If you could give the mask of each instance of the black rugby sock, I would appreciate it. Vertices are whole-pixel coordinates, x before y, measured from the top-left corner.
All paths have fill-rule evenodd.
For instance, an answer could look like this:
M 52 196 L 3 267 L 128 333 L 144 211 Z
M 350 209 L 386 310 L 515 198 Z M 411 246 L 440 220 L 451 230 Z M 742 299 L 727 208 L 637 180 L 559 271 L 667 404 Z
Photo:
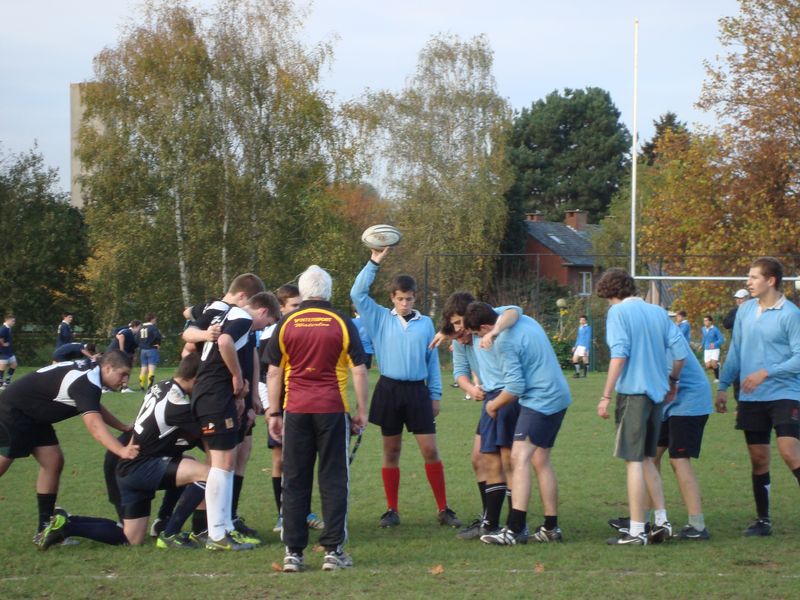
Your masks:
M 512 508 L 508 516 L 507 524 L 507 528 L 516 533 L 522 532 L 526 526 L 526 522 L 527 512 L 518 510 Z
M 486 484 L 486 514 L 485 518 L 487 523 L 487 528 L 494 529 L 499 527 L 500 515 L 505 498 L 507 488 L 505 482 Z
M 753 493 L 759 518 L 769 519 L 769 504 L 770 482 L 770 472 L 758 475 L 752 474 L 752 481 Z
M 37 493 L 38 518 L 39 522 L 37 527 L 37 531 L 41 531 L 48 523 L 54 512 L 57 496 L 57 494 L 43 494 Z
M 102 543 L 113 545 L 126 545 L 129 543 L 121 527 L 119 527 L 115 521 L 108 519 L 84 517 L 74 518 L 70 517 L 62 530 L 66 537 L 84 537 Z
M 713 369 L 714 373 L 715 379 L 719 380 L 719 367 L 716 367 Z
M 233 491 L 231 511 L 231 515 L 232 519 L 236 519 L 238 516 L 238 507 L 241 491 L 243 486 L 244 476 L 234 474 L 233 479 Z
M 6 379 L 5 381 L 6 385 L 10 384 L 15 370 L 14 368 L 9 368 L 6 373 L 7 373 Z
M 186 486 L 178 501 L 164 530 L 164 535 L 169 536 L 174 535 L 180 532 L 185 522 L 203 500 L 205 496 L 205 482 L 196 482 Z
M 800 467 L 797 468 L 792 471 L 798 482 L 800 485 Z
M 158 511 L 157 518 L 161 519 L 164 521 L 168 520 L 172 514 L 175 507 L 185 489 L 186 486 L 182 486 L 177 488 L 166 489 L 161 504 Z
M 273 476 L 272 479 L 273 492 L 278 513 L 281 513 L 282 504 L 281 500 L 282 488 L 282 477 L 278 476 L 278 477 Z
M 558 516 L 550 516 L 544 515 L 544 528 L 547 530 L 552 530 L 558 527 Z
M 195 534 L 199 534 L 205 532 L 207 529 L 207 514 L 206 510 L 199 509 L 194 511 L 192 521 L 192 532 Z

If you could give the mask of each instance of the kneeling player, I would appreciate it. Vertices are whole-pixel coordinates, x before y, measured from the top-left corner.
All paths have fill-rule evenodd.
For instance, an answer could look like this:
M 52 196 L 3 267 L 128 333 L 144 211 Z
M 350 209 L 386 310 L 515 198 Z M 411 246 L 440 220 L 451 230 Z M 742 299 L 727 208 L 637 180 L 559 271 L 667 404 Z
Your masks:
M 521 407 L 515 430 L 511 456 L 513 474 L 512 497 L 512 508 L 505 527 L 495 534 L 483 535 L 480 540 L 487 544 L 509 545 L 527 543 L 529 535 L 526 521 L 532 481 L 528 465 L 532 462 L 536 472 L 544 513 L 544 523 L 536 529 L 532 537 L 539 542 L 561 541 L 562 535 L 557 516 L 558 490 L 556 477 L 550 459 L 550 454 L 571 398 L 568 386 L 555 354 L 542 327 L 530 317 L 522 316 L 515 326 L 498 335 L 494 348 L 503 370 L 503 389 L 497 397 L 486 404 L 486 412 L 494 419 L 502 407 L 518 399 Z M 469 305 L 464 318 L 464 326 L 480 337 L 492 331 L 498 317 L 493 308 L 485 303 L 476 302 Z
M 183 437 L 187 433 L 176 426 L 166 425 L 167 415 L 183 422 L 190 422 L 190 398 L 200 358 L 195 352 L 183 359 L 174 378 L 153 386 L 145 397 L 134 424 L 132 442 L 140 448 L 140 454 L 132 459 L 121 460 L 117 467 L 117 478 L 122 504 L 123 530 L 112 520 L 89 517 L 76 517 L 61 513 L 53 517 L 38 546 L 43 550 L 68 537 L 84 537 L 108 544 L 119 545 L 127 544 L 138 545 L 143 542 L 146 534 L 151 501 L 157 489 L 172 489 L 187 485 L 164 531 L 159 535 L 158 547 L 195 547 L 194 543 L 178 534 L 183 523 L 203 499 L 208 467 L 191 458 L 181 456 L 187 445 Z

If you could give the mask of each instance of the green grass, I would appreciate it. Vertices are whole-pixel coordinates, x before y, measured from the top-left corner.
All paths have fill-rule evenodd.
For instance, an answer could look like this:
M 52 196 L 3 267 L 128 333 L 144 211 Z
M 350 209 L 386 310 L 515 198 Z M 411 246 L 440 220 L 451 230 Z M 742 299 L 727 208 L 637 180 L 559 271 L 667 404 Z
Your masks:
M 378 529 L 377 520 L 385 506 L 380 475 L 381 438 L 378 428 L 368 428 L 352 469 L 349 551 L 357 566 L 348 572 L 320 573 L 322 555 L 308 548 L 306 574 L 288 575 L 272 571 L 272 563 L 281 563 L 283 548 L 271 530 L 275 516 L 263 422 L 259 422 L 240 509 L 248 524 L 266 533 L 266 545 L 251 552 L 223 555 L 201 551 L 160 551 L 150 544 L 137 548 L 105 546 L 86 541 L 75 547 L 56 547 L 42 554 L 30 542 L 36 520 L 34 486 L 37 464 L 31 459 L 18 460 L 0 482 L 0 598 L 270 598 L 325 597 L 447 598 L 614 597 L 637 598 L 786 598 L 797 597 L 800 584 L 797 568 L 800 557 L 800 513 L 797 482 L 775 452 L 772 474 L 774 534 L 768 539 L 744 539 L 740 531 L 754 518 L 748 462 L 742 435 L 733 429 L 733 415 L 713 415 L 707 426 L 702 457 L 696 464 L 712 541 L 706 543 L 674 542 L 643 548 L 605 546 L 604 540 L 612 534 L 605 520 L 626 513 L 624 464 L 611 456 L 614 426 L 594 414 L 604 374 L 591 374 L 588 379 L 570 380 L 574 402 L 567 414 L 552 455 L 560 484 L 560 522 L 565 538 L 564 544 L 502 548 L 454 539 L 454 533 L 435 524 L 435 506 L 413 438 L 405 437 L 400 495 L 401 526 L 393 530 Z M 442 413 L 438 420 L 440 448 L 445 463 L 450 504 L 466 522 L 479 512 L 480 503 L 468 459 L 480 405 L 464 400 L 459 391 L 446 387 Z M 67 459 L 58 503 L 74 513 L 113 517 L 102 479 L 103 452 L 76 418 L 56 427 Z M 687 519 L 672 473 L 664 476 L 670 521 L 679 528 Z M 115 414 L 132 419 L 142 395 L 106 394 L 103 401 Z M 529 511 L 529 523 L 536 526 L 542 515 L 535 491 Z M 441 564 L 441 574 L 430 572 Z

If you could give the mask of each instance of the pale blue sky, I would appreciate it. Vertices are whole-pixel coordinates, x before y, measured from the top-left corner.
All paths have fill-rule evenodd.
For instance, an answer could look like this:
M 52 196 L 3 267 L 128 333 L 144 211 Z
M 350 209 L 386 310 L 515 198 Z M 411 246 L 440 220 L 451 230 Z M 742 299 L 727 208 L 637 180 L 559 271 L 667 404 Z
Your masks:
M 645 139 L 652 135 L 652 120 L 670 109 L 682 120 L 714 127 L 714 116 L 694 109 L 704 78 L 703 60 L 712 60 L 721 50 L 718 41 L 718 18 L 738 13 L 736 0 L 645 0 L 638 2 L 618 0 L 493 0 L 405 0 L 399 3 L 372 0 L 316 0 L 308 20 L 304 36 L 310 43 L 336 36 L 333 66 L 325 76 L 325 85 L 344 100 L 358 96 L 365 88 L 399 90 L 414 70 L 418 52 L 432 35 L 444 31 L 468 38 L 485 32 L 495 53 L 495 73 L 498 91 L 518 110 L 556 89 L 596 86 L 609 91 L 627 126 L 632 129 L 633 20 L 639 18 L 639 137 Z M 103 47 L 116 44 L 121 23 L 135 14 L 135 0 L 78 0 L 70 3 L 51 0 L 0 0 L 0 141 L 5 152 L 23 152 L 36 141 L 48 164 L 60 169 L 63 189 L 69 189 L 69 83 L 92 78 L 92 59 Z

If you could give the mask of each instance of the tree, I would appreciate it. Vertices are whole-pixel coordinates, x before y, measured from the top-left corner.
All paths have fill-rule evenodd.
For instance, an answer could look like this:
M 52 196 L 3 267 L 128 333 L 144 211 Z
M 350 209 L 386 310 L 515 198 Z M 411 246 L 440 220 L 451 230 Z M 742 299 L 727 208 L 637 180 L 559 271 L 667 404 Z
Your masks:
M 641 156 L 647 165 L 652 165 L 656 157 L 656 147 L 659 140 L 667 131 L 680 134 L 688 134 L 689 132 L 686 122 L 679 121 L 675 113 L 668 111 L 652 122 L 655 129 L 653 137 L 648 141 L 642 145 Z
M 386 167 L 387 197 L 397 202 L 396 222 L 405 235 L 397 260 L 407 271 L 419 275 L 426 255 L 447 252 L 482 254 L 497 252 L 506 227 L 507 212 L 503 195 L 510 181 L 505 152 L 505 141 L 511 115 L 506 101 L 498 95 L 492 73 L 493 55 L 486 38 L 481 35 L 465 42 L 455 36 L 439 35 L 432 38 L 421 51 L 415 74 L 399 94 L 385 92 L 372 94 L 364 111 L 377 138 L 384 142 L 378 149 L 378 162 Z M 435 294 L 444 295 L 457 288 L 482 290 L 490 278 L 494 263 L 490 256 L 470 256 L 448 260 L 432 273 L 429 282 Z
M 95 58 L 95 80 L 84 86 L 85 114 L 78 153 L 83 163 L 87 219 L 91 227 L 93 255 L 89 270 L 94 295 L 106 326 L 152 309 L 161 315 L 164 325 L 178 325 L 181 305 L 220 294 L 235 273 L 257 271 L 271 287 L 290 281 L 308 265 L 298 262 L 315 256 L 319 262 L 335 256 L 355 236 L 347 224 L 332 218 L 323 243 L 317 235 L 315 212 L 330 201 L 331 184 L 352 175 L 350 138 L 337 132 L 338 114 L 319 84 L 320 72 L 331 56 L 328 44 L 308 47 L 298 40 L 304 17 L 289 0 L 220 0 L 206 11 L 190 8 L 184 1 L 150 0 L 138 22 L 129 25 L 117 45 L 102 52 Z
M 58 174 L 56 169 L 46 167 L 42 156 L 35 147 L 27 153 L 1 157 L 0 162 L 0 204 L 3 208 L 4 235 L 0 236 L 0 283 L 0 312 L 10 311 L 15 313 L 20 323 L 28 325 L 55 326 L 64 310 L 77 311 L 84 326 L 90 325 L 92 316 L 87 307 L 82 269 L 87 258 L 86 228 L 81 213 L 69 204 L 67 195 L 58 190 Z
M 535 101 L 529 109 L 523 109 L 514 120 L 509 146 L 509 158 L 514 170 L 514 182 L 507 194 L 509 205 L 522 207 L 526 212 L 540 211 L 550 220 L 561 221 L 565 210 L 578 209 L 588 211 L 590 221 L 595 221 L 605 214 L 612 196 L 618 188 L 625 173 L 630 145 L 630 134 L 619 120 L 620 114 L 607 91 L 591 87 L 584 90 L 565 89 L 563 95 L 555 91 L 542 100 Z

